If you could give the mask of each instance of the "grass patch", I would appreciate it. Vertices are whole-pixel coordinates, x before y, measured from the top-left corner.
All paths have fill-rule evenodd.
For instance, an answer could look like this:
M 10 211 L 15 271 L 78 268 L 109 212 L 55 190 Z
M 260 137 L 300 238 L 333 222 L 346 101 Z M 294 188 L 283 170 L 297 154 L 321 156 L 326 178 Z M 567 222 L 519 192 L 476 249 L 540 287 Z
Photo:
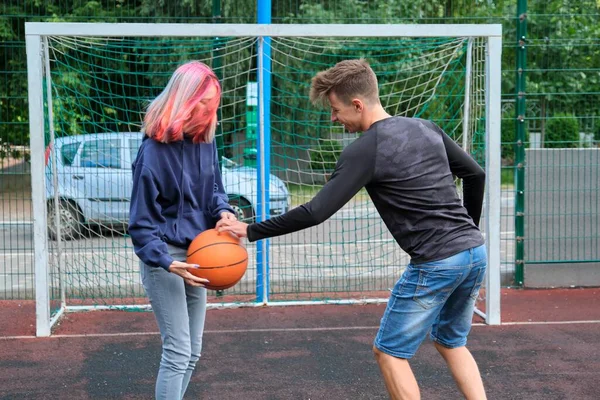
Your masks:
M 514 176 L 515 168 L 513 167 L 506 167 L 501 169 L 501 184 L 503 188 L 507 187 L 513 187 L 514 185 Z
M 293 207 L 303 204 L 309 201 L 316 196 L 323 186 L 321 185 L 296 184 L 292 183 L 289 183 L 287 184 L 291 197 L 291 202 Z M 363 188 L 354 196 L 353 201 L 358 202 L 366 202 L 369 198 L 368 194 L 364 188 Z

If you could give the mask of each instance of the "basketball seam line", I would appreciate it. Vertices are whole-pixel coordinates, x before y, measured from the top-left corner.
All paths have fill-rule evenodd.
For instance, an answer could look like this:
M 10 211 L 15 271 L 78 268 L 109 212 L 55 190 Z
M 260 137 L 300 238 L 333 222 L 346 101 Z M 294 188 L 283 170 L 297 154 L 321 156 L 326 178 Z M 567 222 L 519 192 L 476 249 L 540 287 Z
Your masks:
M 206 245 L 200 248 L 195 250 L 194 252 L 190 254 L 186 254 L 186 257 L 189 257 L 193 255 L 199 251 L 203 249 L 208 247 L 217 245 L 222 244 L 226 244 L 239 246 L 243 248 L 243 246 L 238 245 L 240 244 L 229 242 L 216 242 L 218 243 L 214 243 Z
M 242 263 L 247 261 L 248 259 L 249 258 L 244 258 L 244 259 L 238 262 L 232 264 L 217 266 L 206 267 L 198 266 L 200 267 L 194 269 L 198 269 L 203 270 L 211 269 L 215 269 L 224 268 L 228 267 L 235 266 Z

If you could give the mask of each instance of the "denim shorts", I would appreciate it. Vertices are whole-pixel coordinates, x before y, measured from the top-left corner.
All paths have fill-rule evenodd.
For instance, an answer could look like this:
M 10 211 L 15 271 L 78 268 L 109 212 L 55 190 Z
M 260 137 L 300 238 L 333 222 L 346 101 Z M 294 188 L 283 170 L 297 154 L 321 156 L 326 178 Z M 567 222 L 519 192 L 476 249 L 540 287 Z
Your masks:
M 432 340 L 447 348 L 465 347 L 471 327 L 475 303 L 486 272 L 487 262 L 486 247 L 482 245 L 459 253 L 445 259 L 421 264 L 409 264 L 407 268 L 392 290 L 387 307 L 382 318 L 379 330 L 373 345 L 382 352 L 398 358 L 411 359 L 429 332 Z

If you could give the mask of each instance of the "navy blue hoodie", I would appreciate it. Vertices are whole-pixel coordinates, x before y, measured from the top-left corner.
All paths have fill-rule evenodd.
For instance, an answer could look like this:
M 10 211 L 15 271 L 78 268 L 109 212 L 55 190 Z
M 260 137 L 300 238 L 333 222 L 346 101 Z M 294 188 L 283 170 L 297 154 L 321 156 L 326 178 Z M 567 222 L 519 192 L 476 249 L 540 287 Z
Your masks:
M 223 187 L 218 161 L 216 144 L 194 144 L 190 138 L 168 144 L 160 143 L 145 136 L 136 158 L 132 165 L 133 175 L 133 185 L 130 208 L 129 231 L 136 254 L 146 265 L 168 269 L 174 259 L 168 254 L 167 243 L 182 248 L 187 248 L 193 239 L 202 231 L 213 228 L 223 211 L 233 212 Z

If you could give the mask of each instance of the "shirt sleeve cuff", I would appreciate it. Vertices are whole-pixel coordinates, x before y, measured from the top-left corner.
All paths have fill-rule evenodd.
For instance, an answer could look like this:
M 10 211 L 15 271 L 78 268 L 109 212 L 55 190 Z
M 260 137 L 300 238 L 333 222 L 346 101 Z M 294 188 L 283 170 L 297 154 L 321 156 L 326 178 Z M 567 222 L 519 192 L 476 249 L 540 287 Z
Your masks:
M 163 268 L 168 272 L 169 272 L 169 268 L 171 264 L 172 264 L 174 260 L 173 257 L 168 254 L 165 254 L 160 257 L 158 261 L 158 265 Z
M 252 228 L 253 228 L 254 224 L 249 224 L 247 228 L 247 239 L 249 242 L 253 242 L 257 240 L 256 236 Z

